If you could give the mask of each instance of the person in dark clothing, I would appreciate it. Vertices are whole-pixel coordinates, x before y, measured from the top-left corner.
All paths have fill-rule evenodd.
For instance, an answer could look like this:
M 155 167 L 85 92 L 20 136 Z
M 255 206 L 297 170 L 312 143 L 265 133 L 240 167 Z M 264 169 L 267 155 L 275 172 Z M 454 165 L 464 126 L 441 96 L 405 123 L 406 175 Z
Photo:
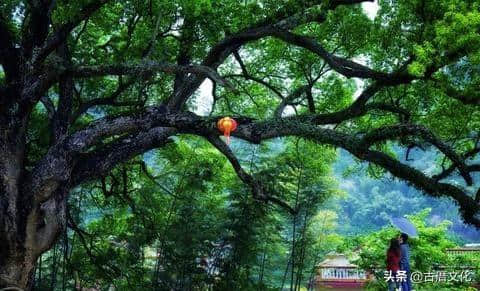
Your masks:
M 389 248 L 388 248 L 386 256 L 387 258 L 386 262 L 387 266 L 387 272 L 391 272 L 391 276 L 387 282 L 389 291 L 393 291 L 397 289 L 399 287 L 399 283 L 397 281 L 396 275 L 400 268 L 400 261 L 401 255 L 400 244 L 397 238 L 392 238 L 394 239 L 391 239 Z
M 412 285 L 410 275 L 411 277 L 410 262 L 410 251 L 408 241 L 408 235 L 402 232 L 398 239 L 400 244 L 401 255 L 400 260 L 400 270 L 405 271 L 406 271 L 406 280 L 402 281 L 401 284 L 402 291 L 411 291 L 412 289 Z

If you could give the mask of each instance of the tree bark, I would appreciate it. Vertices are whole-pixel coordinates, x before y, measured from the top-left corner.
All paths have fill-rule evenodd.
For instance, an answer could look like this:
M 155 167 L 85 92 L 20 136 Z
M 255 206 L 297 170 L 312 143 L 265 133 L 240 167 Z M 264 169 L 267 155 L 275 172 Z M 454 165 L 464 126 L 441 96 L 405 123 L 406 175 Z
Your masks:
M 15 231 L 7 234 L 2 242 L 2 247 L 0 251 L 0 288 L 15 287 L 25 290 L 31 290 L 34 284 L 34 278 L 36 262 L 40 255 L 52 247 L 65 224 L 65 208 L 66 202 L 65 197 L 60 196 L 56 196 L 56 198 L 48 201 L 33 209 L 25 213 L 24 203 L 19 203 L 18 211 L 14 214 L 18 223 L 14 225 Z M 5 220 L 12 220 L 10 217 Z
M 24 134 L 26 121 L 18 117 L 18 107 L 11 103 L 5 104 L 1 111 L 2 115 L 0 129 L 0 242 L 0 288 L 11 286 L 19 287 L 26 290 L 33 278 L 33 274 L 36 257 L 33 254 L 32 250 L 26 246 L 27 237 L 26 226 L 28 206 L 24 205 L 20 187 L 23 173 L 23 160 L 25 144 Z M 13 96 L 7 96 L 8 100 L 13 100 Z M 12 93 L 16 91 L 12 89 Z
M 65 211 L 65 189 L 57 192 L 48 200 L 42 203 L 37 202 L 31 193 L 24 189 L 25 178 L 27 174 L 25 167 L 25 136 L 27 119 L 17 112 L 22 108 L 17 104 L 12 104 L 6 108 L 2 117 L 3 122 L 0 128 L 0 265 L 0 288 L 15 287 L 25 290 L 30 290 L 33 286 L 36 260 L 39 256 L 53 245 L 58 233 Z
M 18 258 L 13 258 L 4 265 L 0 266 L 0 272 L 1 276 L 0 281 L 0 288 L 12 287 L 16 287 L 25 290 L 32 290 L 34 280 L 35 262 L 27 253 L 24 253 L 22 258 L 22 254 L 18 254 Z

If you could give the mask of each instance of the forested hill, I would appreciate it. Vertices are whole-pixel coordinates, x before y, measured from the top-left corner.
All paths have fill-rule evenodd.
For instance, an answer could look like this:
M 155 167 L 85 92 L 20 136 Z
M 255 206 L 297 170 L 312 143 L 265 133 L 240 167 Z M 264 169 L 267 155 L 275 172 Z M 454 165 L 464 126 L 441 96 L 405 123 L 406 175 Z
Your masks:
M 339 182 L 339 187 L 345 191 L 345 196 L 341 198 L 334 198 L 332 202 L 339 208 L 339 217 L 344 223 L 339 223 L 339 231 L 343 234 L 359 234 L 379 229 L 389 223 L 389 216 L 401 216 L 416 213 L 425 208 L 433 208 L 429 219 L 432 224 L 446 219 L 452 222 L 450 229 L 451 233 L 456 235 L 463 242 L 480 242 L 480 231 L 476 230 L 474 226 L 464 224 L 459 216 L 457 208 L 453 202 L 446 198 L 434 198 L 424 195 L 419 191 L 403 182 L 395 179 L 389 174 L 376 173 L 374 169 L 368 168 L 367 164 L 361 164 L 355 161 L 348 153 L 341 151 L 337 161 L 334 166 L 334 172 Z M 434 171 L 436 166 L 432 162 L 435 158 L 435 153 L 431 151 L 411 150 L 407 163 L 425 172 Z M 396 150 L 397 157 L 405 159 L 405 151 Z M 461 179 L 455 179 L 457 183 L 461 183 Z

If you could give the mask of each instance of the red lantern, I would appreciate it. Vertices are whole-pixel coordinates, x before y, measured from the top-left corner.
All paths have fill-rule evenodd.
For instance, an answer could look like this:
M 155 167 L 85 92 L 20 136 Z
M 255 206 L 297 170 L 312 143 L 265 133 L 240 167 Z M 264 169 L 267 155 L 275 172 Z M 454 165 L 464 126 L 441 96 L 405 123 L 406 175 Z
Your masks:
M 227 142 L 225 143 L 229 144 L 230 138 L 230 133 L 234 131 L 237 127 L 237 122 L 233 119 L 229 117 L 225 117 L 218 120 L 217 125 L 218 129 L 223 133 L 226 138 Z

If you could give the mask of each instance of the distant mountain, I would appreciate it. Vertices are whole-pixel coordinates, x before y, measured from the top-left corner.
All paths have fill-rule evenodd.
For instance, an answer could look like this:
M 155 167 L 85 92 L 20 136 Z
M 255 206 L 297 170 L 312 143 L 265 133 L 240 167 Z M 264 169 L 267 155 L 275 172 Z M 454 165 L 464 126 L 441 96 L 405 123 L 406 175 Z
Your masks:
M 346 197 L 336 198 L 329 202 L 331 207 L 336 207 L 342 220 L 339 231 L 343 234 L 358 234 L 377 230 L 389 223 L 389 217 L 412 214 L 426 208 L 432 208 L 430 223 L 435 224 L 445 219 L 452 222 L 450 229 L 452 235 L 462 242 L 480 242 L 480 231 L 474 227 L 463 223 L 460 217 L 456 206 L 453 201 L 448 198 L 437 199 L 426 195 L 404 182 L 394 178 L 389 174 L 383 174 L 378 178 L 374 178 L 366 163 L 360 164 L 345 151 L 341 151 L 338 159 L 334 166 L 334 174 L 339 182 L 339 187 L 346 192 Z M 398 157 L 402 157 L 404 162 L 420 170 L 430 174 L 438 170 L 435 162 L 437 156 L 434 151 L 412 150 L 409 156 L 409 162 L 405 161 L 405 154 L 399 147 L 394 150 Z M 463 184 L 462 180 L 457 177 L 452 177 L 454 183 Z

